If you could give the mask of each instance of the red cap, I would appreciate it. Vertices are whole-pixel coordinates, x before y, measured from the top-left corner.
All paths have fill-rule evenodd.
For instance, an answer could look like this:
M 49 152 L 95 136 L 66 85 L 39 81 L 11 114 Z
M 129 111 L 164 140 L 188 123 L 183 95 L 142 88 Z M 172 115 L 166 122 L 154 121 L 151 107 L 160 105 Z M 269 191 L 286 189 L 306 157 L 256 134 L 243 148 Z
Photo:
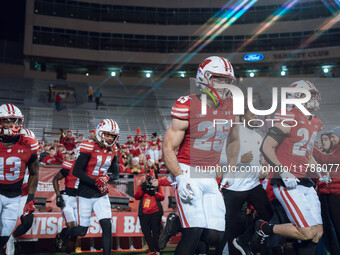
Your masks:
M 64 145 L 63 144 L 59 144 L 58 147 L 64 147 Z
M 141 137 L 138 138 L 138 143 L 140 143 L 144 141 L 145 140 Z
M 134 136 L 130 135 L 126 137 L 128 138 L 126 139 L 133 138 L 133 137 Z
M 127 145 L 121 145 L 122 150 L 123 149 L 127 149 L 128 148 Z
M 68 129 L 70 130 L 67 130 L 67 132 L 71 132 L 72 134 L 72 130 Z

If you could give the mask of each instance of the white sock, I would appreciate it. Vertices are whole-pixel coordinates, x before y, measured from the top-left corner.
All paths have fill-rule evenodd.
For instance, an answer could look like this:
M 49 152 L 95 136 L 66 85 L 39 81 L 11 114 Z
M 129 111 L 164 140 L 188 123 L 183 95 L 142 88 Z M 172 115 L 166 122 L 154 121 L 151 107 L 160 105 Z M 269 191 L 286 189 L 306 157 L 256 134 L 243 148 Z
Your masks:
M 8 241 L 14 242 L 15 240 L 15 239 L 12 234 L 11 234 Z

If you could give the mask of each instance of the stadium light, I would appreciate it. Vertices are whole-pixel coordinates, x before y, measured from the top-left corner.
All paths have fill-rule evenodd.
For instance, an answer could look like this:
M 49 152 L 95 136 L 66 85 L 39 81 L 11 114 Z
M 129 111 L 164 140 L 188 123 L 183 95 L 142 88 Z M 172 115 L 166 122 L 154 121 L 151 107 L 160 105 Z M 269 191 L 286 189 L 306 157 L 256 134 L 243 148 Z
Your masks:
M 116 72 L 114 71 L 112 71 L 111 74 L 112 77 L 115 77 L 116 76 Z
M 89 76 L 89 73 L 84 74 L 87 76 Z
M 251 72 L 250 74 L 250 78 L 251 76 L 252 78 L 255 76 L 254 72 Z
M 282 70 L 281 72 L 281 76 L 285 76 L 286 74 L 286 72 Z
M 151 76 L 151 72 L 150 74 L 149 72 L 145 74 L 146 78 L 150 78 Z
M 329 69 L 328 68 L 324 68 L 323 71 L 324 73 L 328 73 L 329 71 Z

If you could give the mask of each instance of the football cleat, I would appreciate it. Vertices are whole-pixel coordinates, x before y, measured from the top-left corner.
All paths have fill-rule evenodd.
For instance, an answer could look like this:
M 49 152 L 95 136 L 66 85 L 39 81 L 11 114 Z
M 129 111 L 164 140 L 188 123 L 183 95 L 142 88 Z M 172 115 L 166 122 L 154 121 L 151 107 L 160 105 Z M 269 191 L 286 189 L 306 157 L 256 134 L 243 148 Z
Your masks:
M 178 215 L 174 213 L 170 213 L 167 218 L 167 221 L 165 226 L 159 238 L 159 247 L 161 250 L 164 249 L 171 238 L 172 237 L 176 235 L 181 229 L 181 224 Z
M 250 246 L 249 242 L 248 242 L 244 240 L 240 237 L 236 237 L 238 238 L 234 238 L 233 243 L 233 244 L 237 250 L 239 250 L 242 255 L 254 255 Z
M 264 224 L 268 224 L 268 222 L 262 220 L 258 220 L 255 224 L 255 232 L 253 236 L 253 238 L 250 244 L 250 246 L 253 252 L 259 252 L 261 249 L 261 247 L 264 243 L 267 237 L 268 239 L 269 235 L 265 234 L 262 228 Z

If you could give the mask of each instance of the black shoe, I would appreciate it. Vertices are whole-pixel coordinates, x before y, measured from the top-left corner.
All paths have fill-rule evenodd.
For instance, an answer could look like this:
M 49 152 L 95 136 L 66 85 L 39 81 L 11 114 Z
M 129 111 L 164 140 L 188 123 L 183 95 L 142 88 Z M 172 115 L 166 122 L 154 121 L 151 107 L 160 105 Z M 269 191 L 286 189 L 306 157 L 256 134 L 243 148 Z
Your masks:
M 261 249 L 261 247 L 264 243 L 267 237 L 268 239 L 269 235 L 265 234 L 262 228 L 264 224 L 268 224 L 268 222 L 262 220 L 258 220 L 255 224 L 255 232 L 253 236 L 253 238 L 250 244 L 251 248 L 253 252 L 259 252 Z
M 242 255 L 254 255 L 250 247 L 249 242 L 247 242 L 241 238 L 239 237 L 235 238 L 234 237 L 233 244 L 236 249 L 240 251 Z
M 55 242 L 55 247 L 57 252 L 61 252 L 63 247 L 63 241 L 59 233 L 56 235 Z
M 165 226 L 160 236 L 159 241 L 159 247 L 161 250 L 165 248 L 170 239 L 174 236 L 181 230 L 181 226 L 180 222 L 179 217 L 178 215 L 174 213 L 170 213 L 167 218 L 167 221 Z

